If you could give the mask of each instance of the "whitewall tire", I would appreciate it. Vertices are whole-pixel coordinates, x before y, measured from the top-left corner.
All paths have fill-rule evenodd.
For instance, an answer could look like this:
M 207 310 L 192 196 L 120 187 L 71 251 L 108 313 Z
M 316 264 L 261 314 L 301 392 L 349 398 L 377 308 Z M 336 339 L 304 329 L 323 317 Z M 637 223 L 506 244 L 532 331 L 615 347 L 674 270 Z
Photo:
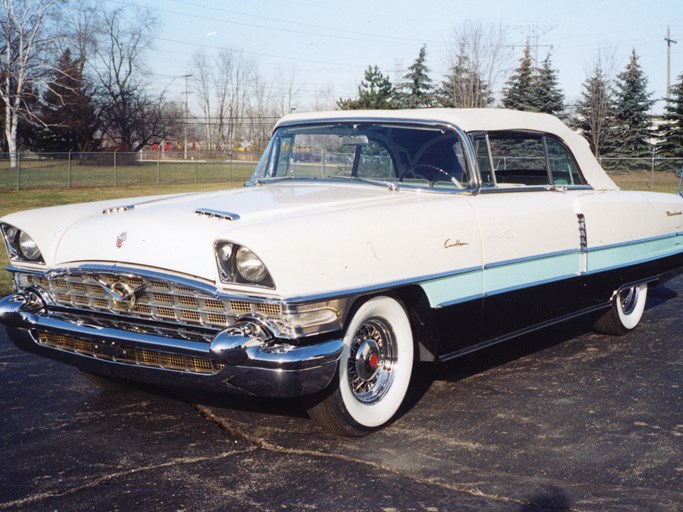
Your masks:
M 309 415 L 324 428 L 338 434 L 353 436 L 363 435 L 389 422 L 394 416 L 403 402 L 410 382 L 414 357 L 414 346 L 411 326 L 403 305 L 392 297 L 380 296 L 371 299 L 361 305 L 350 322 L 344 336 L 344 346 L 336 378 L 322 399 L 309 408 Z
M 635 328 L 642 319 L 647 298 L 648 286 L 646 282 L 642 284 L 633 286 L 618 291 L 614 297 L 612 307 L 603 316 L 599 318 L 595 324 L 596 330 L 606 334 L 619 335 L 623 335 Z

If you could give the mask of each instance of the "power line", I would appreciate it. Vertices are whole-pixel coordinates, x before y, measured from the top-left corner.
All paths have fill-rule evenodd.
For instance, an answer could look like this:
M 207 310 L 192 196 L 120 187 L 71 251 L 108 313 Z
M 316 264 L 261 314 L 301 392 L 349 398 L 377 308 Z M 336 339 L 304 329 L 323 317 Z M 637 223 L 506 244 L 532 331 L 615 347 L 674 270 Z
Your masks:
M 383 41 L 397 43 L 424 44 L 425 41 L 412 39 L 402 38 L 394 36 L 384 36 L 375 34 L 361 33 L 367 39 L 361 39 L 357 36 L 348 36 L 317 32 L 303 31 L 297 28 L 287 28 L 268 26 L 219 18 L 180 11 L 176 11 L 155 6 L 153 10 L 156 12 L 161 12 L 187 18 L 191 18 L 223 23 L 251 28 L 256 28 L 265 29 L 271 31 L 278 31 L 300 35 L 309 35 L 319 37 L 325 37 L 346 40 L 372 42 L 379 42 Z M 146 7 L 146 6 L 126 0 L 104 0 L 108 2 L 121 5 L 128 7 Z M 443 44 L 435 41 L 430 41 L 431 44 Z

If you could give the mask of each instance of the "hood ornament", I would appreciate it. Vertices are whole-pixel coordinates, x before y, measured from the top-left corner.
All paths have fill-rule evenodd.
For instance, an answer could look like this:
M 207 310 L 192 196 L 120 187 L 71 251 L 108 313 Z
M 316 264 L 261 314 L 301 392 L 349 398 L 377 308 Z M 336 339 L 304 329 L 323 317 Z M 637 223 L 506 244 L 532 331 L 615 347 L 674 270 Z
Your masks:
M 127 310 L 131 310 L 135 306 L 137 299 L 142 291 L 146 288 L 146 284 L 143 284 L 136 288 L 128 283 L 121 281 L 117 281 L 112 283 L 108 283 L 102 278 L 98 276 L 94 276 L 94 279 L 104 292 L 112 298 L 116 306 L 120 307 Z

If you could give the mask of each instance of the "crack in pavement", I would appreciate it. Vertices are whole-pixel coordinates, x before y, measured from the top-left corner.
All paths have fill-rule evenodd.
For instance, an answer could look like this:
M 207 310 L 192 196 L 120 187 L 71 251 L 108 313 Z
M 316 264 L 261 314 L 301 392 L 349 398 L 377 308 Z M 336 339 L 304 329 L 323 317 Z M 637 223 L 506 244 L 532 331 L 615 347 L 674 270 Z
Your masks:
M 258 438 L 254 438 L 236 429 L 225 419 L 216 415 L 207 407 L 197 404 L 191 405 L 203 416 L 217 425 L 228 434 L 250 444 L 256 449 L 262 449 L 278 453 L 294 455 L 299 455 L 339 460 L 368 466 L 385 471 L 421 484 L 439 487 L 463 494 L 496 502 L 501 502 L 523 506 L 528 508 L 546 511 L 551 510 L 565 512 L 586 512 L 581 509 L 575 507 L 543 505 L 527 502 L 519 499 L 487 493 L 475 488 L 470 488 L 439 481 L 431 478 L 423 477 L 380 463 L 341 454 L 329 453 L 315 450 L 287 448 Z
M 72 495 L 86 489 L 90 489 L 99 485 L 115 479 L 132 475 L 143 472 L 187 464 L 193 464 L 201 462 L 218 460 L 230 457 L 237 454 L 248 453 L 258 449 L 252 444 L 249 448 L 224 452 L 213 456 L 191 457 L 180 458 L 158 464 L 129 469 L 106 474 L 88 481 L 78 486 L 70 488 L 60 492 L 43 492 L 12 501 L 4 502 L 0 503 L 0 509 L 7 509 L 13 507 L 22 507 L 34 504 L 49 498 L 62 497 Z

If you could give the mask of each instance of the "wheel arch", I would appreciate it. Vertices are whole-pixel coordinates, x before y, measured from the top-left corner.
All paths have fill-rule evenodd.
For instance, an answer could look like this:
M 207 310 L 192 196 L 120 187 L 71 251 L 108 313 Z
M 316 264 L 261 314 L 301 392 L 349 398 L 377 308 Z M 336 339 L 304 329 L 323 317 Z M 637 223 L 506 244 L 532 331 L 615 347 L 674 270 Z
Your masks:
M 344 316 L 343 330 L 345 331 L 356 312 L 364 303 L 377 296 L 387 296 L 398 300 L 404 308 L 410 322 L 417 355 L 416 360 L 422 362 L 435 362 L 438 356 L 440 343 L 440 338 L 431 306 L 423 289 L 416 285 L 408 285 L 398 288 L 379 291 L 369 294 L 355 297 L 347 309 Z

